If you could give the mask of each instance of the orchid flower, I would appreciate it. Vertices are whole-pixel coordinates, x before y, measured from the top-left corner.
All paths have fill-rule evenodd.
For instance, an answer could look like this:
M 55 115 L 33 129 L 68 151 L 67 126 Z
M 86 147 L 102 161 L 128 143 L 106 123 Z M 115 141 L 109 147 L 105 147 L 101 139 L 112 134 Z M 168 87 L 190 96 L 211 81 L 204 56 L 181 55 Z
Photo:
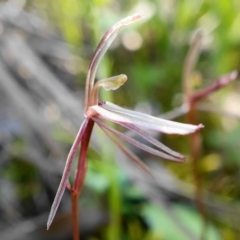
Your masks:
M 103 56 L 116 37 L 120 29 L 124 26 L 141 19 L 141 15 L 135 14 L 120 21 L 114 25 L 107 31 L 98 45 L 91 60 L 86 80 L 85 99 L 85 119 L 80 128 L 67 158 L 65 167 L 59 187 L 57 192 L 48 218 L 47 229 L 50 227 L 66 187 L 75 195 L 79 195 L 83 184 L 87 168 L 86 156 L 89 142 L 94 123 L 96 123 L 120 148 L 127 155 L 144 170 L 150 173 L 146 166 L 129 150 L 116 138 L 116 136 L 156 156 L 174 161 L 180 162 L 184 162 L 184 156 L 172 150 L 154 138 L 141 128 L 162 132 L 168 134 L 179 134 L 184 135 L 192 133 L 203 127 L 203 125 L 194 125 L 179 123 L 154 117 L 147 114 L 126 109 L 109 102 L 99 101 L 98 94 L 100 88 L 102 87 L 106 90 L 116 90 L 126 82 L 127 76 L 123 74 L 98 81 L 94 84 L 97 68 Z M 157 147 L 158 149 L 153 148 L 134 139 L 120 132 L 106 124 L 105 120 L 113 122 L 133 131 L 149 142 Z M 70 186 L 68 181 L 71 171 L 72 164 L 78 148 L 81 144 L 76 174 L 73 186 Z

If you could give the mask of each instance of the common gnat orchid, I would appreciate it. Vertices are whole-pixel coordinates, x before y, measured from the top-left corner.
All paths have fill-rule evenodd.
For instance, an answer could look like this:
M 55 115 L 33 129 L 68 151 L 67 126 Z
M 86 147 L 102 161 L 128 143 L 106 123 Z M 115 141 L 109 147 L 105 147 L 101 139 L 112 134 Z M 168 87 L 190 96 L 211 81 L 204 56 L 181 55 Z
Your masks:
M 184 156 L 170 149 L 154 138 L 141 128 L 153 130 L 169 134 L 179 134 L 184 135 L 192 133 L 203 127 L 201 124 L 197 126 L 175 122 L 154 117 L 146 114 L 126 109 L 109 102 L 99 101 L 98 94 L 100 88 L 102 87 L 106 90 L 116 90 L 126 82 L 127 76 L 123 74 L 98 81 L 94 83 L 97 68 L 101 59 L 117 35 L 120 29 L 124 26 L 132 23 L 140 19 L 142 15 L 135 14 L 120 21 L 114 25 L 106 32 L 96 49 L 92 58 L 86 80 L 85 103 L 85 119 L 80 128 L 68 156 L 60 184 L 51 209 L 47 225 L 49 229 L 55 215 L 66 187 L 69 188 L 72 194 L 78 196 L 82 188 L 87 168 L 86 156 L 89 142 L 92 130 L 95 123 L 109 136 L 111 140 L 117 144 L 119 148 L 144 170 L 149 173 L 148 168 L 115 137 L 118 137 L 156 156 L 174 161 L 180 162 L 184 162 Z M 113 122 L 133 131 L 155 146 L 156 148 L 148 146 L 122 133 L 106 124 L 105 120 Z M 74 158 L 78 148 L 81 146 L 79 155 L 78 164 L 73 186 L 68 182 Z

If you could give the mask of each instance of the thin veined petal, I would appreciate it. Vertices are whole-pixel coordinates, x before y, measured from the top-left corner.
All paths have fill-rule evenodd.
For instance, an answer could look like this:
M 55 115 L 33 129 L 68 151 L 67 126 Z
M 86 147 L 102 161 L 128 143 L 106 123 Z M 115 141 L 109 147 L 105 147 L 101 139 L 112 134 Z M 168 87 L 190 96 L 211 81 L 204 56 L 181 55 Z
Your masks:
M 84 132 L 89 121 L 88 117 L 87 119 L 85 119 L 80 128 L 73 144 L 68 155 L 65 166 L 61 181 L 59 186 L 53 203 L 51 209 L 48 220 L 47 224 L 47 228 L 48 230 L 52 222 L 58 208 L 63 195 L 66 188 L 71 171 L 72 164 L 78 148 L 82 139 Z
M 155 149 L 152 148 L 146 145 L 141 143 L 130 137 L 110 127 L 102 121 L 100 119 L 93 117 L 92 119 L 100 126 L 110 131 L 115 134 L 119 137 L 126 141 L 143 150 L 159 157 L 170 160 L 179 162 L 183 162 L 184 160 L 181 158 L 174 157 L 172 156 Z
M 125 114 L 130 116 L 135 117 L 144 121 L 145 120 L 149 121 L 149 123 L 157 123 L 162 125 L 166 131 L 162 131 L 169 134 L 179 134 L 183 135 L 187 134 L 192 133 L 204 127 L 202 124 L 196 125 L 181 123 L 173 121 L 155 117 L 152 116 L 147 114 L 123 108 L 119 106 L 109 102 L 104 102 L 101 106 L 106 109 L 116 112 Z
M 143 17 L 139 14 L 135 14 L 133 15 L 128 17 L 121 20 L 112 26 L 105 34 L 98 45 L 95 51 L 91 62 L 90 65 L 87 77 L 86 86 L 86 92 L 85 90 L 86 96 L 86 107 L 88 107 L 89 100 L 93 85 L 98 65 L 101 60 L 103 56 L 118 34 L 119 30 L 123 27 L 132 23 L 142 18 Z M 85 111 L 87 110 L 86 108 Z
M 177 134 L 184 135 L 192 133 L 198 130 L 204 126 L 201 124 L 196 126 L 196 125 L 187 124 L 181 123 L 176 122 L 150 116 L 150 115 L 122 108 L 111 103 L 111 105 L 108 103 L 102 103 L 101 106 L 96 105 L 89 107 L 89 112 L 88 110 L 87 115 L 93 115 L 93 113 L 97 113 L 100 117 L 117 123 L 121 122 L 128 123 L 150 129 L 162 132 L 169 134 Z
M 121 142 L 112 134 L 110 134 L 107 130 L 100 126 L 99 126 L 104 132 L 125 154 L 141 169 L 152 177 L 154 177 L 151 172 L 147 165 L 142 162 L 140 158 L 139 158 Z
M 121 125 L 126 128 L 133 131 L 142 137 L 146 140 L 162 150 L 163 151 L 164 151 L 170 155 L 174 156 L 175 157 L 185 159 L 185 157 L 181 154 L 177 152 L 176 152 L 169 148 L 165 145 L 160 142 L 144 131 L 132 124 L 126 123 L 122 123 L 120 122 L 117 124 Z

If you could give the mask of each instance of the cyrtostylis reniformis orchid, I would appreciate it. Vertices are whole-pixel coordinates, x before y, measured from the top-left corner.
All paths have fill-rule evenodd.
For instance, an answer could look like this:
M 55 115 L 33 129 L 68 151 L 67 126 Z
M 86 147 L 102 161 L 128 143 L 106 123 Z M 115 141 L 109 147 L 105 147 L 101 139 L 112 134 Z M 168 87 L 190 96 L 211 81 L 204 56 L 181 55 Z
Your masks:
M 47 224 L 47 229 L 49 229 L 57 210 L 66 187 L 71 191 L 73 208 L 73 224 L 74 232 L 75 237 L 80 233 L 76 231 L 77 226 L 77 217 L 78 213 L 74 212 L 77 211 L 77 198 L 81 191 L 86 173 L 87 169 L 87 158 L 86 158 L 90 137 L 95 122 L 109 136 L 111 140 L 117 144 L 120 148 L 125 153 L 141 167 L 148 172 L 148 168 L 116 138 L 116 136 L 156 156 L 174 161 L 180 162 L 184 162 L 184 156 L 170 149 L 158 141 L 145 131 L 139 128 L 140 127 L 161 132 L 168 134 L 179 134 L 184 135 L 192 133 L 203 127 L 203 125 L 192 125 L 175 122 L 158 118 L 142 113 L 122 108 L 112 103 L 100 101 L 98 97 L 99 88 L 102 87 L 106 90 L 115 90 L 124 84 L 127 80 L 127 76 L 123 74 L 113 77 L 98 81 L 94 84 L 97 68 L 99 63 L 109 47 L 116 37 L 121 28 L 142 18 L 140 14 L 135 14 L 120 21 L 111 27 L 105 34 L 98 45 L 91 60 L 86 81 L 85 100 L 85 119 L 80 128 L 67 158 L 65 167 L 59 187 L 52 206 Z M 113 122 L 133 131 L 158 148 L 156 149 L 146 145 L 114 129 L 105 123 L 104 119 Z M 71 187 L 68 180 L 70 175 L 74 158 L 78 148 L 80 149 L 77 169 L 73 185 Z

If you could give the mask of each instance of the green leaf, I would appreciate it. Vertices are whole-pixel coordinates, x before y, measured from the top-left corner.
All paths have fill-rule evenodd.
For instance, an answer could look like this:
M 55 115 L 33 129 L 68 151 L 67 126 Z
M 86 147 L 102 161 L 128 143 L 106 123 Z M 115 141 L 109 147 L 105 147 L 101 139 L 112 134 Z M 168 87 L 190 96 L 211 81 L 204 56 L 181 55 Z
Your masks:
M 187 239 L 185 234 L 183 234 L 172 220 L 166 210 L 155 205 L 151 204 L 147 204 L 143 207 L 142 211 L 142 215 L 150 226 L 150 230 L 154 236 L 158 237 L 162 239 L 172 240 L 181 239 Z
M 203 223 L 200 215 L 193 209 L 187 206 L 180 204 L 175 204 L 174 206 L 174 210 L 177 215 L 180 220 L 181 218 L 181 222 L 185 224 L 187 228 L 193 232 L 194 234 L 195 235 L 200 238 L 203 230 L 204 232 L 205 240 L 219 240 L 220 238 L 219 234 L 216 229 L 212 224 L 208 224 L 206 227 L 206 229 L 203 229 L 204 223 Z
M 157 236 L 167 240 L 184 239 L 192 239 L 193 235 L 195 239 L 200 239 L 203 229 L 203 224 L 200 215 L 193 209 L 184 205 L 180 204 L 174 204 L 171 213 L 169 210 L 162 207 L 150 204 L 148 204 L 143 207 L 142 214 L 149 225 L 151 230 L 153 234 Z M 204 228 L 205 236 L 205 240 L 218 240 L 220 236 L 217 231 L 212 225 L 208 225 L 205 231 Z
M 104 193 L 109 186 L 109 182 L 107 176 L 101 173 L 96 171 L 91 168 L 89 168 L 87 174 L 84 185 L 90 188 L 99 193 Z

